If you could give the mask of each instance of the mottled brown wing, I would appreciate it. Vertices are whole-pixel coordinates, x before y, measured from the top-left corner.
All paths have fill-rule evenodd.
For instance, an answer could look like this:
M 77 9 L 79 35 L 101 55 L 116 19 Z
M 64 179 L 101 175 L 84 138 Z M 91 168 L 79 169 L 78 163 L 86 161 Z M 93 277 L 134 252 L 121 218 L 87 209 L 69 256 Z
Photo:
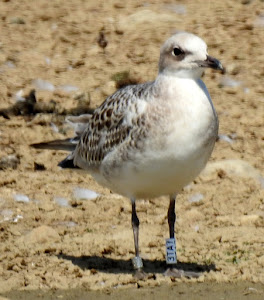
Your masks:
M 144 121 L 144 114 L 139 114 L 137 102 L 139 98 L 146 98 L 147 91 L 151 84 L 151 82 L 134 86 L 128 86 L 120 90 L 105 100 L 105 102 L 98 108 L 94 112 L 87 127 L 82 135 L 73 155 L 74 155 L 74 162 L 77 166 L 80 160 L 90 166 L 98 166 L 107 154 L 130 137 L 136 127 Z M 130 122 L 127 121 L 127 117 L 130 113 Z

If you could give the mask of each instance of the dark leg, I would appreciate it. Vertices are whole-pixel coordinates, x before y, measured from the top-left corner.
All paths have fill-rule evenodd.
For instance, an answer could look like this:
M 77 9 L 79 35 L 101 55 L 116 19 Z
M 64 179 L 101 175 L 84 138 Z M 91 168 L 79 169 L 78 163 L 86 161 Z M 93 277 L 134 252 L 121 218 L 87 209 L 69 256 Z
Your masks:
M 146 276 L 142 269 L 143 269 L 143 263 L 141 258 L 139 255 L 139 242 L 138 244 L 139 236 L 139 224 L 140 224 L 139 220 L 137 216 L 136 210 L 136 206 L 135 199 L 132 198 L 131 200 L 132 208 L 132 225 L 134 238 L 135 252 L 135 256 L 132 260 L 132 262 L 133 266 L 136 271 L 135 276 L 138 279 L 144 279 Z
M 139 234 L 139 224 L 140 224 L 136 211 L 136 207 L 135 200 L 133 199 L 131 200 L 132 208 L 132 220 L 131 218 L 133 231 L 134 238 L 135 252 L 135 256 L 138 257 L 139 257 L 139 246 L 138 242 Z
M 168 220 L 170 239 L 166 240 L 166 259 L 167 267 L 168 267 L 164 274 L 165 276 L 176 277 L 174 278 L 187 277 L 199 277 L 200 273 L 185 271 L 177 268 L 177 257 L 176 250 L 175 229 L 175 220 L 176 222 L 175 205 L 176 195 L 172 195 L 171 197 L 170 195 L 170 202 L 167 217 L 168 215 Z
M 166 259 L 167 267 L 168 267 L 165 273 L 165 276 L 171 276 L 175 277 L 174 270 L 176 266 L 177 260 L 176 250 L 175 229 L 176 214 L 175 213 L 175 205 L 176 195 L 172 195 L 174 196 L 170 196 L 170 201 L 167 215 L 169 228 L 169 234 L 170 238 L 166 240 Z M 179 277 L 181 276 L 176 276 Z
M 176 218 L 175 209 L 175 205 L 176 195 L 172 196 L 170 196 L 170 202 L 168 210 L 168 215 L 167 213 L 169 228 L 170 238 L 174 238 L 175 236 L 175 224 Z

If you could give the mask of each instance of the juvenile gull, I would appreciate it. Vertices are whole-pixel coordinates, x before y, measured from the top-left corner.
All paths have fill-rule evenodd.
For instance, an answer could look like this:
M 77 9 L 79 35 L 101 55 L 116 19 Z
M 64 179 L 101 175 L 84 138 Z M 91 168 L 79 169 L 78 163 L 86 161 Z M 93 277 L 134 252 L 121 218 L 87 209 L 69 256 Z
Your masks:
M 32 145 L 37 148 L 48 148 L 72 150 L 71 154 L 58 165 L 62 167 L 77 167 L 87 170 L 101 184 L 118 193 L 130 198 L 132 206 L 132 226 L 134 235 L 135 255 L 132 261 L 138 277 L 143 276 L 143 263 L 139 253 L 138 237 L 139 233 L 139 221 L 136 211 L 136 199 L 169 195 L 170 199 L 168 211 L 169 238 L 166 242 L 167 249 L 166 258 L 168 269 L 165 274 L 171 276 L 197 276 L 191 272 L 185 272 L 177 269 L 176 245 L 174 233 L 176 195 L 199 174 L 206 164 L 212 152 L 218 133 L 218 119 L 208 91 L 201 78 L 205 68 L 223 70 L 221 63 L 216 59 L 208 55 L 206 43 L 196 35 L 184 32 L 179 32 L 167 40 L 161 48 L 158 75 L 155 81 L 142 84 L 127 86 L 119 90 L 109 97 L 90 115 L 68 118 L 76 127 L 76 135 L 74 139 Z

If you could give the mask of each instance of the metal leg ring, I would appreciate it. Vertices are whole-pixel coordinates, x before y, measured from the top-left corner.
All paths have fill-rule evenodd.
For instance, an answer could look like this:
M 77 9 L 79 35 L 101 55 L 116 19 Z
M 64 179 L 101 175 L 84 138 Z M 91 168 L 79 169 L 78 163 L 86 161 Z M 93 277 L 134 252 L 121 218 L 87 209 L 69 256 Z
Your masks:
M 133 268 L 135 269 L 139 269 L 143 268 L 143 262 L 141 258 L 142 257 L 137 256 L 132 259 Z

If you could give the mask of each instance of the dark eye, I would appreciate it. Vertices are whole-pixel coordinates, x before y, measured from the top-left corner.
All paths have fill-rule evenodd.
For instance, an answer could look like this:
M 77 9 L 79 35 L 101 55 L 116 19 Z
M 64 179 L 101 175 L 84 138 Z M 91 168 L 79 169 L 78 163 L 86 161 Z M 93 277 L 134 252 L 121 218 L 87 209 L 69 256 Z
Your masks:
M 174 48 L 172 52 L 173 57 L 174 56 L 178 56 L 184 53 L 183 52 L 182 50 L 178 48 Z

